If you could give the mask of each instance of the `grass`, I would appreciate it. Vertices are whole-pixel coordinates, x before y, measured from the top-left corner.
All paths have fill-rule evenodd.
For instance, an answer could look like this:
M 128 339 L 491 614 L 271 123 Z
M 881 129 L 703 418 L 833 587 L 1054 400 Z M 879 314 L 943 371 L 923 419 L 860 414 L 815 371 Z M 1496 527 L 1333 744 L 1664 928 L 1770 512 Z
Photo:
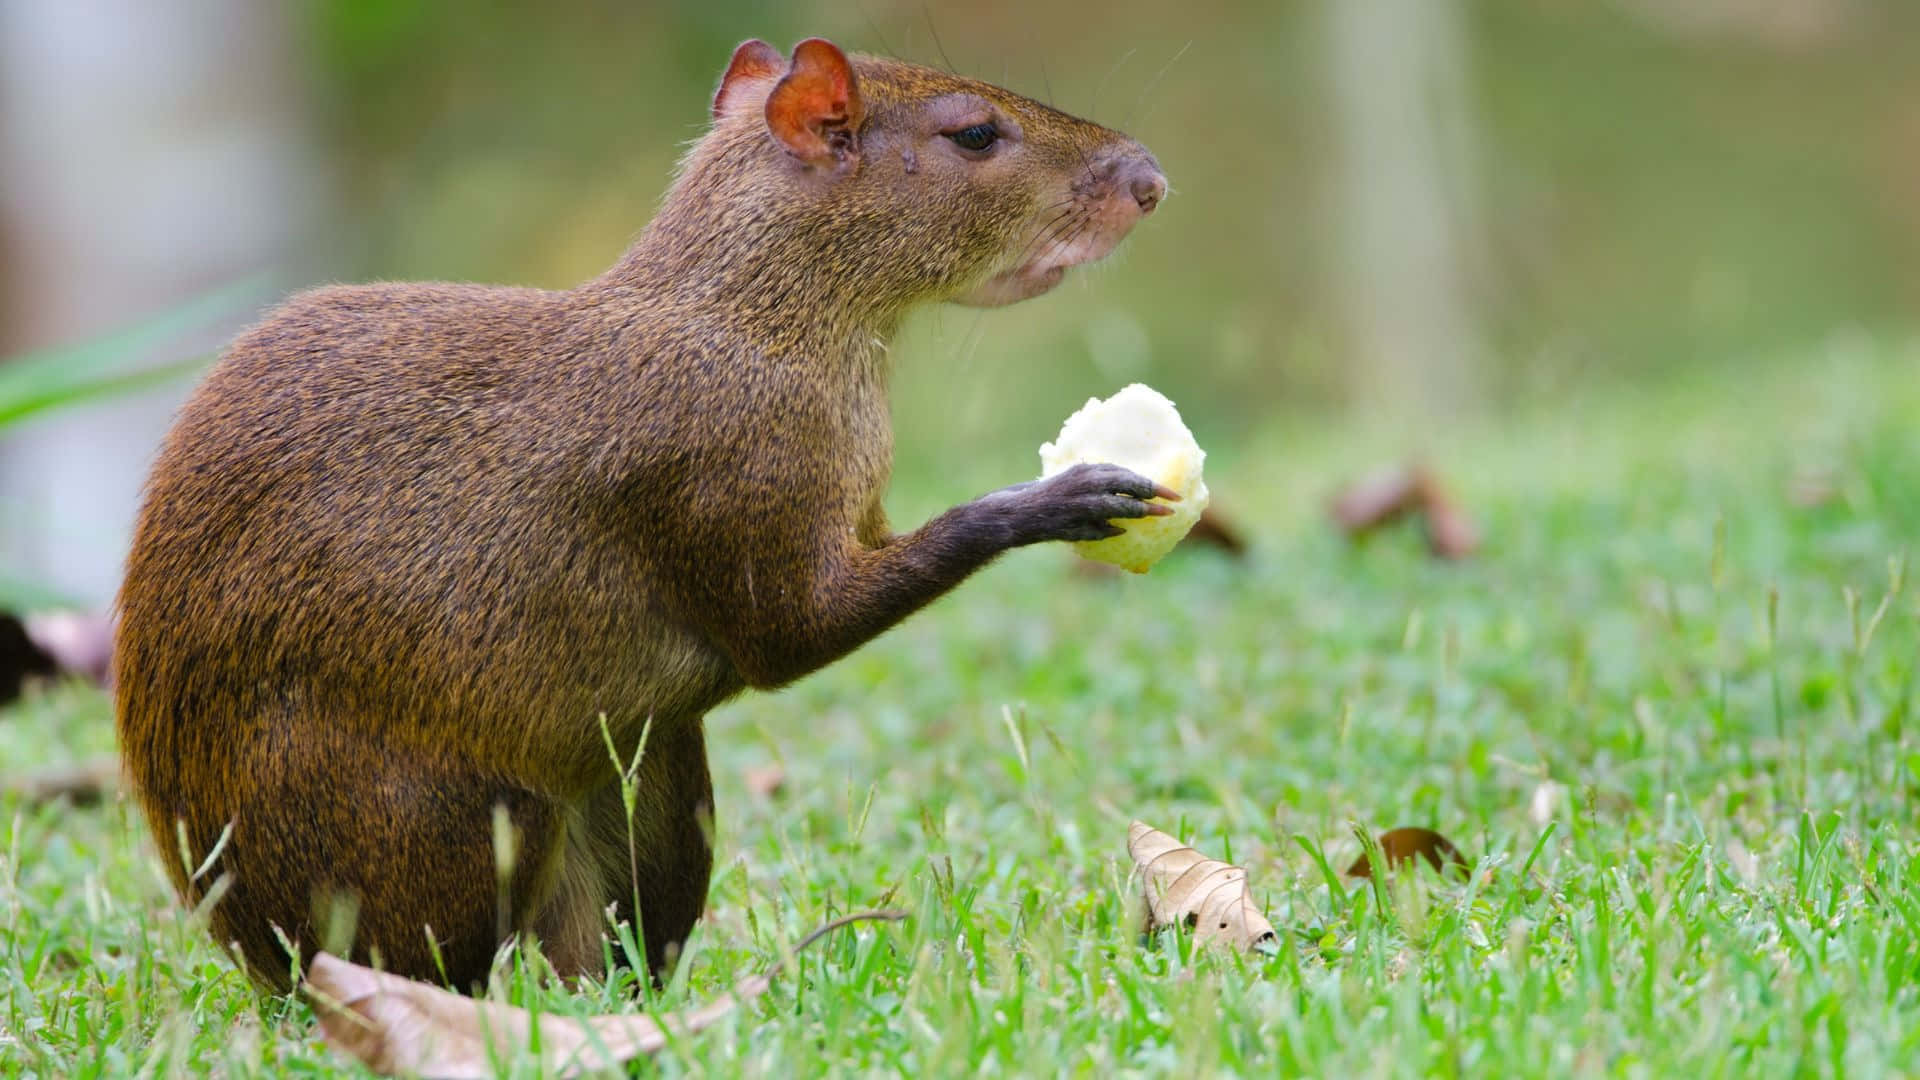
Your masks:
M 645 999 L 661 1009 L 702 1002 L 831 915 L 888 902 L 912 911 L 909 923 L 847 931 L 816 948 L 758 1004 L 661 1055 L 664 1074 L 1696 1075 L 1894 1075 L 1920 1062 L 1920 737 L 1913 712 L 1920 647 L 1920 381 L 1913 352 L 1864 357 L 1838 346 L 1759 379 L 1590 398 L 1429 440 L 1490 539 L 1480 558 L 1458 567 L 1429 562 L 1412 534 L 1391 533 L 1351 550 L 1319 520 L 1319 499 L 1359 466 L 1391 457 L 1399 442 L 1328 424 L 1294 423 L 1216 454 L 1215 491 L 1260 538 L 1249 564 L 1184 553 L 1143 579 L 1080 581 L 1057 550 L 1017 554 L 879 642 L 782 694 L 741 698 L 709 719 L 721 821 L 710 914 L 669 988 Z M 14 1075 L 305 1074 L 346 1068 L 318 1044 L 305 1006 L 256 996 L 172 901 L 144 831 L 124 803 L 88 810 L 0 805 L 0 1070 Z M 1198 953 L 1178 935 L 1140 942 L 1123 841 L 1134 816 L 1245 867 L 1282 940 L 1272 958 Z M 109 749 L 110 709 L 97 693 L 65 687 L 0 712 L 0 755 L 11 768 Z M 1360 849 L 1354 825 L 1437 827 L 1480 868 L 1471 885 L 1422 874 L 1378 890 L 1336 874 Z M 907 485 L 895 500 L 903 521 L 1034 467 L 1024 446 Z M 521 962 L 502 969 L 499 992 L 555 1012 L 627 1008 L 629 980 L 568 991 L 541 985 Z M 746 791 L 745 769 L 782 764 L 787 786 L 771 800 Z M 1787 495 L 1816 472 L 1832 497 L 1808 508 Z

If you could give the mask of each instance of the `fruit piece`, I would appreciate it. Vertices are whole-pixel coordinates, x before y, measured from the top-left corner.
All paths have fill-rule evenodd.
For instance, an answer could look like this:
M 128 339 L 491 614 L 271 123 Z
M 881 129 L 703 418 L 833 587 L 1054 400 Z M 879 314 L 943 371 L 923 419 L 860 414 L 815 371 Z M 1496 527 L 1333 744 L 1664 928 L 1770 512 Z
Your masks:
M 1113 520 L 1125 532 L 1103 540 L 1077 542 L 1074 546 L 1080 556 L 1143 574 L 1187 535 L 1208 504 L 1209 494 L 1201 475 L 1205 456 L 1170 400 L 1144 384 L 1133 383 L 1104 401 L 1094 398 L 1067 419 L 1056 440 L 1039 448 L 1045 479 L 1079 463 L 1109 463 L 1126 467 L 1181 494 L 1181 500 L 1166 503 L 1174 510 L 1171 515 Z

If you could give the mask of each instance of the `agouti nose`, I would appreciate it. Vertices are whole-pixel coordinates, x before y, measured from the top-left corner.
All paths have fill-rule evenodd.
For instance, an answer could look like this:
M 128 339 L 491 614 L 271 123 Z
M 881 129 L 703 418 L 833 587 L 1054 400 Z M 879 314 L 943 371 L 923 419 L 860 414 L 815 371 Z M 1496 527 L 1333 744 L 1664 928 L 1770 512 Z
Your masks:
M 1142 162 L 1129 167 L 1125 179 L 1143 215 L 1153 211 L 1166 193 L 1167 181 L 1157 168 Z

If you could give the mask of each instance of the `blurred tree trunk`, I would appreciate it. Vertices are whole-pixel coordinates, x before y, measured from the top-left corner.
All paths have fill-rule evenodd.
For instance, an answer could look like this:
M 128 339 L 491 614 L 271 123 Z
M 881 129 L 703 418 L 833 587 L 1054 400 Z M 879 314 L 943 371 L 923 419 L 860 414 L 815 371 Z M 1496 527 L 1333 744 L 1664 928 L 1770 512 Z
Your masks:
M 1339 148 L 1333 176 L 1338 189 L 1338 293 L 1346 326 L 1352 403 L 1396 423 L 1422 423 L 1474 407 L 1481 393 L 1478 367 L 1482 347 L 1473 298 L 1473 269 L 1480 250 L 1475 126 L 1465 30 L 1458 0 L 1326 0 L 1327 59 Z
M 283 5 L 236 0 L 0 0 L 0 228 L 7 265 L 0 284 L 0 356 L 96 336 L 154 313 L 217 284 L 274 268 L 287 258 L 299 233 L 297 209 L 312 205 L 297 62 Z M 105 603 L 117 586 L 141 480 L 183 388 L 175 388 L 106 405 L 49 415 L 0 440 L 0 572 L 82 602 Z M 174 358 L 214 349 L 237 328 L 229 324 L 177 345 Z

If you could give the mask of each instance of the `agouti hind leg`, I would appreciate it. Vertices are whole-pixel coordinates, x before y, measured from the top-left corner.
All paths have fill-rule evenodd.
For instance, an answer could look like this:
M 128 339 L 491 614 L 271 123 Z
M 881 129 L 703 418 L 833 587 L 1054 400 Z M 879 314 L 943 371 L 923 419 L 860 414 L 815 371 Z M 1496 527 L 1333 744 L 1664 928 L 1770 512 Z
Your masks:
M 464 989 L 483 983 L 503 937 L 529 925 L 553 892 L 567 817 L 563 803 L 477 771 L 388 749 L 330 747 L 313 739 L 301 754 L 283 753 L 237 815 L 233 839 L 221 867 L 233 872 L 234 888 L 212 913 L 216 939 L 239 942 L 257 976 L 284 990 L 285 959 L 272 928 L 278 926 L 299 944 L 306 960 L 321 945 L 333 896 L 351 896 L 355 903 L 352 957 L 364 964 L 377 952 L 381 967 L 412 977 Z M 511 863 L 502 881 L 496 854 L 497 809 L 503 809 L 514 841 Z
M 565 857 L 553 898 L 533 924 L 547 958 L 562 975 L 599 973 L 603 968 L 602 939 L 608 928 L 608 911 L 616 921 L 632 921 L 634 898 L 641 904 L 639 926 L 650 974 L 663 980 L 704 908 L 712 864 L 712 793 L 701 725 L 697 721 L 653 730 L 634 781 L 637 805 L 630 825 L 617 779 L 593 791 L 576 807 L 569 824 Z

